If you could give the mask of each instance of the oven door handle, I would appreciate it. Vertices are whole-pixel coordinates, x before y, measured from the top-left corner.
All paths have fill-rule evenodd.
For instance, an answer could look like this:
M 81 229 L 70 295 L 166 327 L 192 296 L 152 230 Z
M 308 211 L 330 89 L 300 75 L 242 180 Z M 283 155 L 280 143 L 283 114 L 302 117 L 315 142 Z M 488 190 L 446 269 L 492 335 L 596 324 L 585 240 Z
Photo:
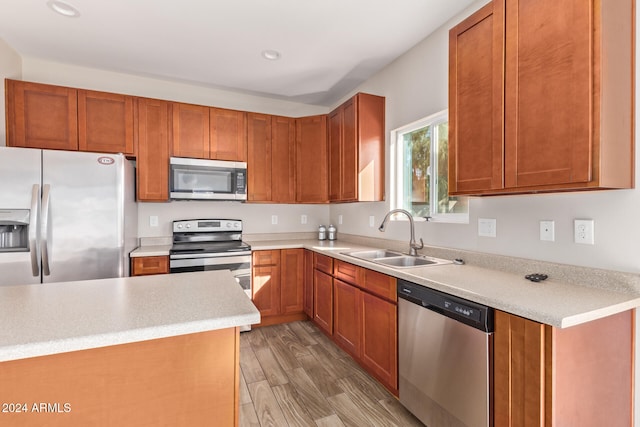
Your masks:
M 251 251 L 235 251 L 237 252 L 230 251 L 232 252 L 218 253 L 204 253 L 192 254 L 194 253 L 187 254 L 175 253 L 170 255 L 170 260 L 179 259 L 197 259 L 208 258 L 206 259 L 215 258 L 226 258 L 226 259 L 234 257 L 251 257 Z
M 228 269 L 223 266 L 231 265 L 242 266 L 246 265 L 246 267 L 250 269 L 251 257 L 227 257 L 205 258 L 174 259 L 170 259 L 170 268 L 190 267 L 197 266 L 222 266 L 218 269 Z

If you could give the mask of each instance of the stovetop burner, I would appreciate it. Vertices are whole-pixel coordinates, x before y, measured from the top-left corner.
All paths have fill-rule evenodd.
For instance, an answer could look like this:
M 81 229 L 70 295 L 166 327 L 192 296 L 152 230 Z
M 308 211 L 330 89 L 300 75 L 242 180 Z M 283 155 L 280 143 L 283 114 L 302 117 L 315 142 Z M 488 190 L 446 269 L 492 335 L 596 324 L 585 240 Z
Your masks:
M 169 254 L 205 254 L 239 252 L 245 252 L 250 251 L 251 247 L 246 243 L 242 241 L 242 220 L 217 219 L 200 219 L 196 220 L 182 220 L 173 222 L 173 245 Z

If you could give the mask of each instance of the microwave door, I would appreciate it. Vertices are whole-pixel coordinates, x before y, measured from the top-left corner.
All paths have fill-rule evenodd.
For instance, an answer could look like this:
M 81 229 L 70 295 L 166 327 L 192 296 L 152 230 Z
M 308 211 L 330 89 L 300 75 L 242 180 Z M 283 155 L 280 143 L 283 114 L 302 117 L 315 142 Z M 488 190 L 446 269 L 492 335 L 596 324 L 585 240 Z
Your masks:
M 182 168 L 174 166 L 172 172 L 171 198 L 176 199 L 229 200 L 235 200 L 235 183 L 234 179 L 235 171 L 232 169 L 215 169 L 199 167 Z

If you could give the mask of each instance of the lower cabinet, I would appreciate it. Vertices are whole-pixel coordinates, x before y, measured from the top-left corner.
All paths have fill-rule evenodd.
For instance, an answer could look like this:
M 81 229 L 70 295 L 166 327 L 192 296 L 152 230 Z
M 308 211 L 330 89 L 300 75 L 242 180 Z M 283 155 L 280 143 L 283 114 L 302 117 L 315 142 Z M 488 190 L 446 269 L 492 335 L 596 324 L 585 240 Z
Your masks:
M 397 395 L 398 391 L 397 348 L 397 306 L 396 279 L 390 276 L 314 253 L 314 322 L 342 348 L 364 367 L 368 372 L 382 383 L 388 390 Z M 326 272 L 331 267 L 331 273 Z
M 252 299 L 255 305 L 259 309 L 261 316 L 261 322 L 259 326 L 264 326 L 307 318 L 304 312 L 303 301 L 304 253 L 303 249 L 284 249 L 277 250 L 254 251 L 252 255 Z
M 495 427 L 543 426 L 631 426 L 633 417 L 633 389 L 634 315 L 631 310 L 576 326 L 560 329 L 496 310 L 495 315 L 494 356 L 494 409 Z
M 136 276 L 160 274 L 165 274 L 169 273 L 169 256 L 149 256 L 147 257 L 137 257 L 131 258 L 131 276 Z

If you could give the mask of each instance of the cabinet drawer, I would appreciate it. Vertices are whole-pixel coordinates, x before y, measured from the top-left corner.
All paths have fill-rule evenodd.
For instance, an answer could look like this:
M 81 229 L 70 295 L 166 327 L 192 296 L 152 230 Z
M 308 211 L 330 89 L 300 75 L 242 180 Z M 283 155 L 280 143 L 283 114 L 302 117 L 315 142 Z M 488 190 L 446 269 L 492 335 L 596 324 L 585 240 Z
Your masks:
M 252 254 L 252 262 L 254 266 L 259 266 L 280 265 L 280 250 L 265 250 L 263 251 L 254 251 Z
M 333 273 L 334 277 L 338 278 L 344 281 L 355 285 L 359 285 L 358 274 L 358 270 L 363 270 L 365 269 L 360 269 L 356 266 L 339 260 L 334 260 L 334 266 Z
M 318 270 L 322 271 L 331 275 L 333 274 L 333 258 L 327 256 L 314 253 L 314 268 Z
M 158 274 L 164 274 L 169 273 L 169 257 L 165 256 L 153 256 L 151 257 L 138 257 L 132 258 L 132 263 L 131 276 L 151 275 Z
M 397 302 L 397 286 L 395 278 L 372 270 L 362 268 L 363 275 L 363 279 L 361 282 L 361 287 L 371 293 L 391 301 Z

